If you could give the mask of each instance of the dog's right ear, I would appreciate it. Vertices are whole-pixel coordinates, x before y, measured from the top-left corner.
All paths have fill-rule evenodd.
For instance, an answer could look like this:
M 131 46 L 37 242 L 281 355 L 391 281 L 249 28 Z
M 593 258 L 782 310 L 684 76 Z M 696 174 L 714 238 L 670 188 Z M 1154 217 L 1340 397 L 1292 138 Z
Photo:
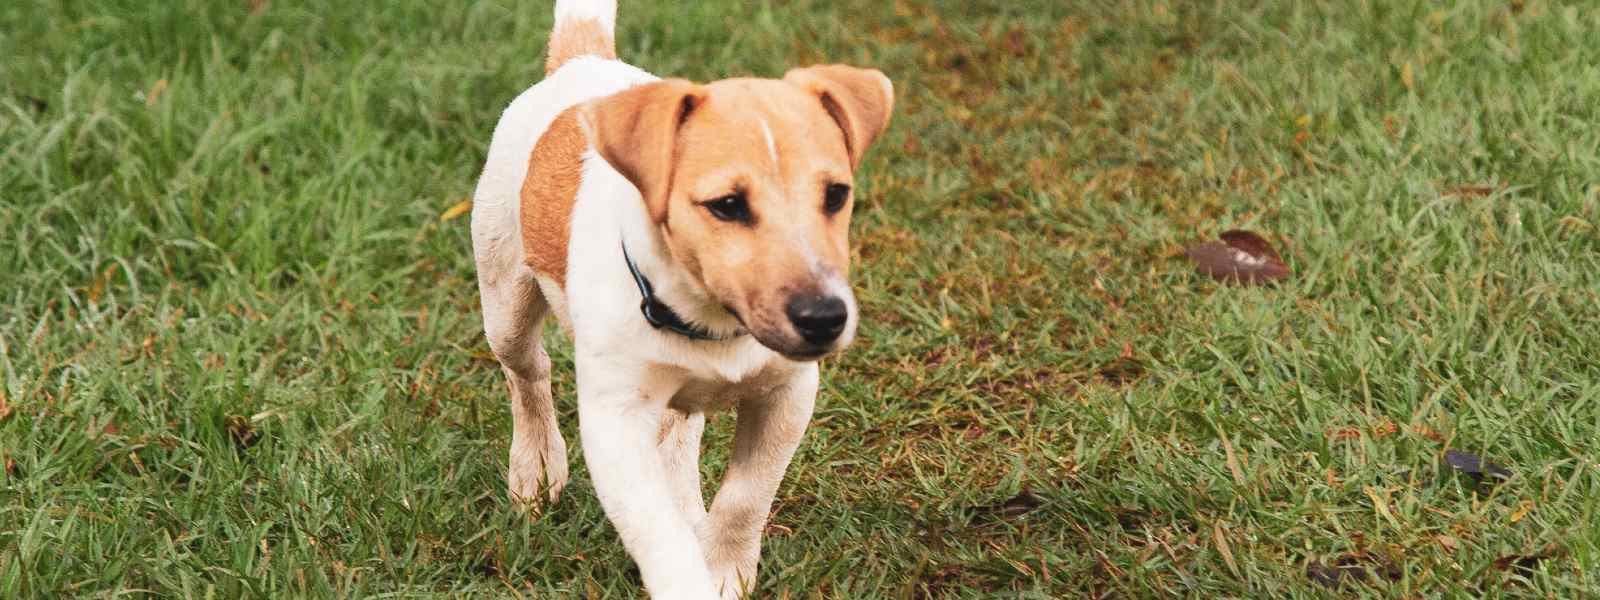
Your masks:
M 665 221 L 673 168 L 673 157 L 679 130 L 695 108 L 706 99 L 706 91 L 703 86 L 682 79 L 669 79 L 634 87 L 594 101 L 586 107 L 585 114 L 590 139 L 599 155 L 639 189 L 652 220 L 658 223 Z

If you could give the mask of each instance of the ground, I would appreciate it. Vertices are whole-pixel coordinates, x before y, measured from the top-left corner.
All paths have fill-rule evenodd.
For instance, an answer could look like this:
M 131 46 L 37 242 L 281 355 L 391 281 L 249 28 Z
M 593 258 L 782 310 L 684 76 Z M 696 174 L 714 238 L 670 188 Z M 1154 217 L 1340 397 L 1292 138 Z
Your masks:
M 1600 6 L 1576 1 L 1227 2 L 934 0 L 656 3 L 621 0 L 619 55 L 656 73 L 704 80 L 828 61 L 880 67 L 897 83 L 896 120 L 864 164 L 852 241 L 864 324 L 852 351 L 826 361 L 818 414 L 780 492 L 767 536 L 757 597 L 1596 597 L 1600 586 L 1600 120 Z M 0 597 L 99 595 L 257 597 L 403 596 L 640 597 L 637 576 L 593 496 L 577 445 L 569 347 L 554 343 L 561 425 L 574 449 L 574 482 L 560 503 L 532 519 L 516 512 L 503 491 L 510 421 L 504 384 L 482 336 L 465 209 L 499 111 L 542 72 L 548 2 L 384 2 L 45 0 L 0 6 L 0 481 Z M 1230 287 L 1196 273 L 1183 248 L 1234 227 L 1262 233 L 1295 272 L 1276 286 Z M 1510 476 L 1475 479 L 1443 460 L 1451 448 L 1504 465 Z M 732 422 L 725 416 L 710 423 L 707 474 L 720 473 Z

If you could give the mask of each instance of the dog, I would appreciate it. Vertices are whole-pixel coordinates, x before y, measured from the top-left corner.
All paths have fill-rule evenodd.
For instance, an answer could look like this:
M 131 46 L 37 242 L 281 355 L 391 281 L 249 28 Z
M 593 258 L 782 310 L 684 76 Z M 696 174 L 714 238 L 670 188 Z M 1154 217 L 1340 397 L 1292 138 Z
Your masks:
M 541 324 L 552 313 L 573 343 L 581 442 L 596 494 L 653 598 L 738 598 L 755 580 L 762 536 L 774 496 L 811 417 L 818 388 L 818 360 L 851 344 L 860 317 L 850 286 L 848 230 L 855 199 L 852 175 L 890 120 L 894 101 L 893 83 L 879 71 L 834 64 L 789 70 L 781 79 L 733 78 L 705 84 L 657 77 L 615 58 L 616 0 L 557 0 L 544 79 L 516 97 L 497 122 L 470 216 L 485 332 L 508 383 L 513 424 L 507 480 L 511 498 L 527 506 L 556 500 L 568 480 L 567 448 L 557 426 Z M 724 479 L 707 510 L 700 486 L 699 449 L 706 412 L 736 410 L 735 441 Z

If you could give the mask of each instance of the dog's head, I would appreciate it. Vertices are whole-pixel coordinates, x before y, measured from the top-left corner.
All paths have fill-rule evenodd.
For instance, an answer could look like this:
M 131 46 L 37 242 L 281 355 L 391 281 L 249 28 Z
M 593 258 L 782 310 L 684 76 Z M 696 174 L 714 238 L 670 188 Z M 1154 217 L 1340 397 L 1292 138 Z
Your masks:
M 816 359 L 851 343 L 857 319 L 856 303 L 848 283 L 849 261 L 848 227 L 854 203 L 853 174 L 869 144 L 887 127 L 893 104 L 892 83 L 877 70 L 831 65 L 791 70 L 783 79 L 730 79 L 703 85 L 680 80 L 667 80 L 633 88 L 589 104 L 586 117 L 596 151 L 636 186 L 675 261 L 764 345 L 793 359 Z

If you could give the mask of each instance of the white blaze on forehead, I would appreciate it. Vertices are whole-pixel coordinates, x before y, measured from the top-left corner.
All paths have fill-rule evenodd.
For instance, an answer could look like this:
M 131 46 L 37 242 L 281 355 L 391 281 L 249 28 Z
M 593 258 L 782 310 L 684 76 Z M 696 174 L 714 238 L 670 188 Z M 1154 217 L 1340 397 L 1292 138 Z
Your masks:
M 764 136 L 769 155 L 776 166 L 778 159 L 773 135 L 767 123 L 764 118 L 758 117 L 758 121 Z

